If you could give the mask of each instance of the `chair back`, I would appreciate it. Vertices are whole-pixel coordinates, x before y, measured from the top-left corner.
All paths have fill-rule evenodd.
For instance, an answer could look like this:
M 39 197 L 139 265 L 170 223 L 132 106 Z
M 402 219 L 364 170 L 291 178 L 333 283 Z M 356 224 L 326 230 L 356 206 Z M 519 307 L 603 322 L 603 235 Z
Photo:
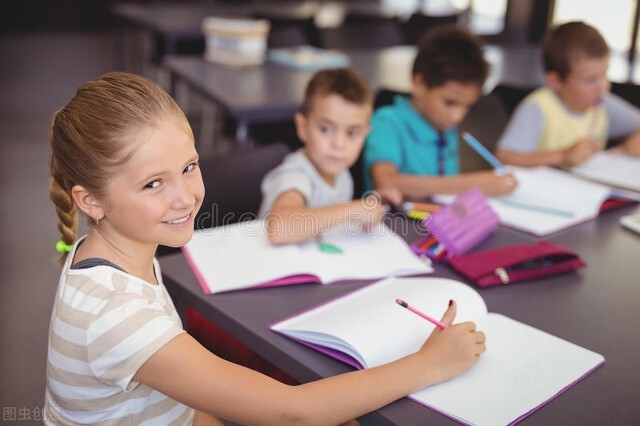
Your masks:
M 633 83 L 623 83 L 611 82 L 611 93 L 615 94 L 620 97 L 624 99 L 639 108 L 640 108 L 640 85 Z
M 206 192 L 202 206 L 196 217 L 195 225 L 196 229 L 208 228 L 256 218 L 261 200 L 261 181 L 267 173 L 281 163 L 284 157 L 290 151 L 285 144 L 276 143 L 264 146 L 260 146 L 248 151 L 236 152 L 206 159 L 201 161 L 200 166 Z
M 494 88 L 491 93 L 496 95 L 502 103 L 508 115 L 510 116 L 521 101 L 537 87 L 525 87 L 517 86 L 501 83 Z
M 404 24 L 403 27 L 404 37 L 408 44 L 413 45 L 418 45 L 427 31 L 433 28 L 441 26 L 454 25 L 458 23 L 460 15 L 459 13 L 444 15 L 428 15 L 421 12 L 414 12 Z
M 323 28 L 319 30 L 319 42 L 321 47 L 332 49 L 374 49 L 397 46 L 404 44 L 404 39 L 400 25 L 396 18 L 389 18 L 373 17 L 369 18 L 361 17 L 355 18 L 347 16 L 341 26 L 333 28 Z

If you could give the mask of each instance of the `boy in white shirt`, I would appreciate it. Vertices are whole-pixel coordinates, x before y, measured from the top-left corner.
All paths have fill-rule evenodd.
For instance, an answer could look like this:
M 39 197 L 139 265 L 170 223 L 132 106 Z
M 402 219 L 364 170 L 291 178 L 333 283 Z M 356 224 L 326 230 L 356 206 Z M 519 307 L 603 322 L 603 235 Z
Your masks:
M 380 195 L 384 195 L 393 205 L 403 202 L 400 193 L 392 189 L 385 190 L 384 194 L 353 200 L 354 185 L 349 169 L 357 160 L 369 130 L 369 122 L 372 110 L 372 94 L 365 80 L 349 68 L 323 70 L 315 74 L 308 84 L 301 110 L 295 117 L 296 131 L 304 147 L 286 157 L 280 165 L 266 175 L 262 183 L 263 200 L 259 213 L 259 217 L 266 217 L 270 239 L 274 244 L 300 242 L 318 236 L 321 232 L 340 224 L 345 224 L 351 227 L 366 227 L 380 221 L 384 212 Z

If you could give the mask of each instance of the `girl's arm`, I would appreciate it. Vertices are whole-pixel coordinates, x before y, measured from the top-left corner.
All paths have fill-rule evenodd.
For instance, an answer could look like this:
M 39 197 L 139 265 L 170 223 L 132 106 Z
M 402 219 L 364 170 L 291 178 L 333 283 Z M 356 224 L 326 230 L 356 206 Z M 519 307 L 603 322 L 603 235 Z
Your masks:
M 467 322 L 450 326 L 442 330 L 436 329 L 418 352 L 380 367 L 352 372 L 297 386 L 289 386 L 254 371 L 223 360 L 208 351 L 185 332 L 165 345 L 142 365 L 133 379 L 145 384 L 197 410 L 245 424 L 312 425 L 338 424 L 375 410 L 395 400 L 427 386 L 447 380 L 467 370 L 475 364 L 485 349 L 485 335 L 475 330 L 475 324 Z M 449 326 L 455 317 L 455 304 L 451 304 L 441 320 Z
M 509 173 L 498 175 L 491 171 L 468 173 L 451 176 L 425 176 L 399 173 L 396 166 L 391 163 L 381 162 L 374 165 L 371 170 L 372 176 L 376 187 L 394 187 L 399 189 L 404 197 L 412 199 L 423 199 L 436 194 L 460 194 L 472 188 L 476 188 L 482 191 L 486 196 L 497 196 L 507 194 L 514 190 L 517 185 L 515 178 Z
M 297 190 L 289 190 L 278 197 L 267 217 L 267 227 L 270 241 L 275 244 L 279 244 L 300 242 L 315 237 L 325 230 L 330 229 L 339 224 L 347 222 L 351 225 L 366 225 L 379 222 L 384 212 L 379 199 L 369 198 L 362 200 L 355 200 L 345 203 L 313 208 L 306 207 L 304 198 Z

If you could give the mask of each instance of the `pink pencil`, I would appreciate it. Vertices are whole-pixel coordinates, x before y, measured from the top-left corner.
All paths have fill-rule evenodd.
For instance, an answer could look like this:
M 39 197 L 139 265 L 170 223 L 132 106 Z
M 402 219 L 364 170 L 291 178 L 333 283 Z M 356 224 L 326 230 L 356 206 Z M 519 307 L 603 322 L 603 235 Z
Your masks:
M 404 301 L 400 299 L 396 299 L 396 303 L 401 306 L 405 308 L 419 316 L 429 321 L 441 329 L 446 329 L 447 325 L 436 319 L 414 308 Z

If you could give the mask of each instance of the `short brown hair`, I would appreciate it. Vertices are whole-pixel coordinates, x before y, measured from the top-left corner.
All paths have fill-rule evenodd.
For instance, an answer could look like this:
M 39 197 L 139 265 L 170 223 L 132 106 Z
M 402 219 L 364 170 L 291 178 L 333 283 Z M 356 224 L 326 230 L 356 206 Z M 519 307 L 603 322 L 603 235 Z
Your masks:
M 58 227 L 64 243 L 71 244 L 75 241 L 78 211 L 71 194 L 72 188 L 77 184 L 96 196 L 102 196 L 115 168 L 128 160 L 133 153 L 131 142 L 141 130 L 158 125 L 163 118 L 175 118 L 193 140 L 193 134 L 185 116 L 172 98 L 154 82 L 131 73 L 111 72 L 81 85 L 72 99 L 53 116 L 50 132 L 51 152 L 49 162 L 51 177 L 50 196 L 55 205 L 59 220 Z
M 301 108 L 301 113 L 306 116 L 312 109 L 315 99 L 319 96 L 328 96 L 332 94 L 337 94 L 347 101 L 357 105 L 372 106 L 373 100 L 373 96 L 370 88 L 366 80 L 352 69 L 346 68 L 334 68 L 319 71 L 313 76 L 307 85 L 303 102 Z
M 489 73 L 489 65 L 483 55 L 483 45 L 480 39 L 467 31 L 453 26 L 443 26 L 428 31 L 420 42 L 417 54 L 413 64 L 413 75 L 420 75 L 427 86 L 432 87 L 441 86 L 451 81 L 467 84 L 475 84 L 482 87 Z
M 565 79 L 569 74 L 571 70 L 571 65 L 577 60 L 585 58 L 604 58 L 609 54 L 610 50 L 606 42 L 600 33 L 593 27 L 581 21 L 575 21 L 563 24 L 559 26 L 547 33 L 543 41 L 543 62 L 545 71 L 549 72 L 553 71 L 558 73 L 560 79 Z

